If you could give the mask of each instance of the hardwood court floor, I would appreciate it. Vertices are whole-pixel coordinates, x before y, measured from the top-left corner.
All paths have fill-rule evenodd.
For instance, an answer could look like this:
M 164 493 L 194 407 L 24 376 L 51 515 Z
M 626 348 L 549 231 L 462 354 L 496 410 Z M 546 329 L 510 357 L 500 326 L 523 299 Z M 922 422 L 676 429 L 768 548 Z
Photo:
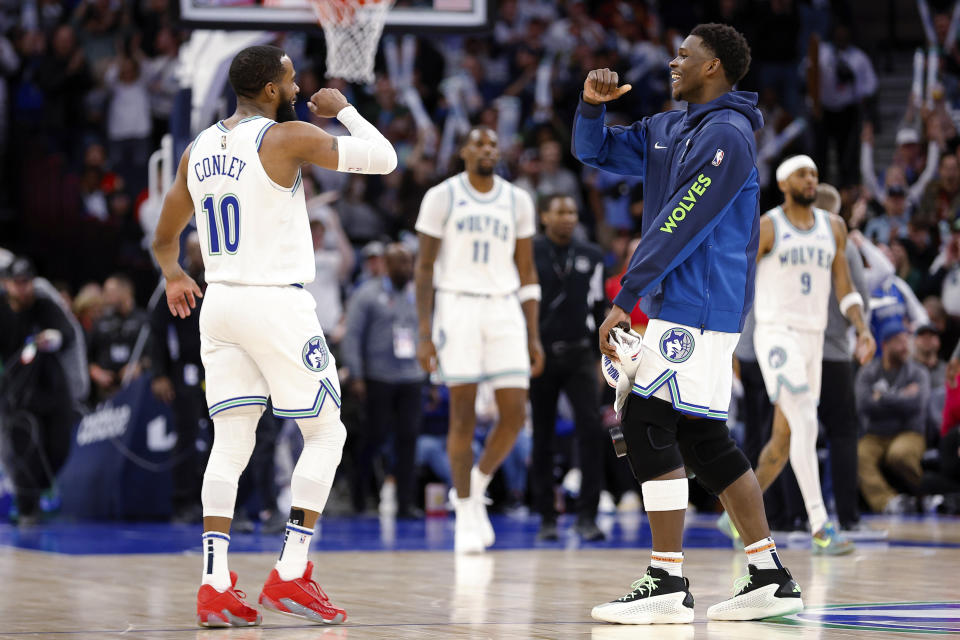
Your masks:
M 267 612 L 260 629 L 202 630 L 194 626 L 193 614 L 200 569 L 199 552 L 110 554 L 54 553 L 25 549 L 29 536 L 18 536 L 5 527 L 0 532 L 0 638 L 109 638 L 222 640 L 416 638 L 559 638 L 692 640 L 696 638 L 778 640 L 825 638 L 875 638 L 894 627 L 897 637 L 929 637 L 929 632 L 960 634 L 960 519 L 872 522 L 873 526 L 889 526 L 889 544 L 861 544 L 854 555 L 842 558 L 812 557 L 801 541 L 798 548 L 785 548 L 780 554 L 802 586 L 807 610 L 791 624 L 706 622 L 706 607 L 730 594 L 733 579 L 744 573 L 743 554 L 722 546 L 722 540 L 688 549 L 684 570 L 697 600 L 695 625 L 631 627 L 597 624 L 588 616 L 592 605 L 622 595 L 648 564 L 648 543 L 642 535 L 625 545 L 615 530 L 612 542 L 578 548 L 574 539 L 549 547 L 495 550 L 481 556 L 457 557 L 447 551 L 344 551 L 312 553 L 318 580 L 333 599 L 348 610 L 349 621 L 340 627 L 319 627 Z M 254 602 L 276 552 L 232 552 L 229 566 L 240 574 L 239 585 Z M 530 548 L 535 525 L 497 518 L 495 525 L 506 547 L 514 538 L 526 538 Z M 156 532 L 139 538 L 136 527 L 116 525 L 113 535 L 118 540 L 138 539 L 149 550 Z M 76 538 L 81 530 L 41 531 L 49 548 L 55 535 Z M 800 625 L 845 622 L 870 627 L 855 629 Z M 821 608 L 825 605 L 845 605 L 874 603 L 873 609 Z M 326 523 L 323 538 L 336 538 L 337 523 Z M 944 602 L 878 608 L 875 603 Z M 688 528 L 688 539 L 697 527 L 709 532 L 709 519 Z M 196 543 L 200 531 L 190 529 L 190 538 Z

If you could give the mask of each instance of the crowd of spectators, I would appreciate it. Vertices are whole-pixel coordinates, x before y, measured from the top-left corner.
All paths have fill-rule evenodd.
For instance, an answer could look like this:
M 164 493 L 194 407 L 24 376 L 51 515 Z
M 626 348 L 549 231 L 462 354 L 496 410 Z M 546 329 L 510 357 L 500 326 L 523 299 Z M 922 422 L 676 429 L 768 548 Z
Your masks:
M 501 0 L 491 33 L 418 37 L 411 86 L 419 97 L 419 108 L 391 81 L 381 54 L 375 84 L 365 87 L 329 79 L 395 144 L 400 168 L 389 176 L 368 177 L 313 170 L 305 179 L 318 276 L 311 288 L 325 334 L 343 366 L 344 418 L 352 435 L 344 459 L 352 483 L 352 508 L 363 511 L 369 495 L 398 473 L 403 514 L 417 513 L 408 491 L 414 481 L 404 460 L 415 455 L 417 478 L 446 481 L 442 455 L 444 390 L 427 385 L 416 402 L 419 423 L 385 435 L 387 421 L 367 399 L 373 385 L 396 394 L 397 408 L 408 402 L 410 372 L 388 371 L 361 357 L 349 328 L 378 313 L 377 295 L 403 297 L 404 280 L 395 273 L 416 248 L 413 226 L 425 191 L 458 168 L 442 134 L 457 111 L 502 133 L 499 172 L 541 200 L 556 193 L 572 196 L 580 215 L 579 235 L 600 245 L 610 291 L 635 245 L 643 208 L 642 182 L 583 167 L 569 154 L 570 128 L 583 80 L 590 68 L 611 67 L 634 89 L 610 106 L 609 124 L 628 124 L 642 115 L 680 106 L 670 101 L 668 65 L 680 36 L 698 22 L 721 21 L 739 28 L 751 43 L 753 64 L 739 88 L 757 91 L 766 125 L 757 134 L 762 211 L 782 201 L 772 173 L 781 159 L 802 151 L 816 158 L 822 181 L 836 185 L 842 197 L 841 213 L 867 250 L 862 252 L 876 276 L 874 330 L 883 355 L 859 374 L 857 403 L 861 421 L 861 480 L 867 505 L 874 510 L 900 511 L 924 507 L 918 496 L 960 492 L 956 448 L 960 326 L 960 135 L 953 109 L 960 105 L 960 56 L 956 43 L 947 41 L 953 2 L 930 3 L 935 37 L 942 53 L 935 101 L 925 107 L 906 100 L 890 166 L 874 163 L 878 80 L 869 55 L 879 43 L 860 41 L 848 2 L 805 0 L 719 0 L 703 2 Z M 183 376 L 203 377 L 197 361 L 172 365 L 149 344 L 136 345 L 143 330 L 166 326 L 145 307 L 158 282 L 140 221 L 146 194 L 148 157 L 169 128 L 178 86 L 177 51 L 191 35 L 173 21 L 173 0 L 0 0 L 0 245 L 29 257 L 60 294 L 58 304 L 80 323 L 90 390 L 79 397 L 78 411 L 89 410 L 139 374 L 154 376 L 154 392 L 168 403 L 184 389 Z M 301 91 L 296 112 L 310 120 L 305 100 L 324 83 L 323 41 L 317 35 L 279 34 L 277 43 L 293 54 Z M 513 505 L 524 501 L 526 457 L 521 443 L 499 492 Z M 577 461 L 559 455 L 557 480 Z M 569 436 L 569 407 L 559 418 L 558 433 Z M 612 481 L 607 486 L 618 498 L 630 485 Z M 196 509 L 188 501 L 177 508 L 187 520 Z M 899 431 L 917 434 L 897 441 Z M 1 308 L 15 294 L 0 296 Z M 429 122 L 416 117 L 421 106 Z

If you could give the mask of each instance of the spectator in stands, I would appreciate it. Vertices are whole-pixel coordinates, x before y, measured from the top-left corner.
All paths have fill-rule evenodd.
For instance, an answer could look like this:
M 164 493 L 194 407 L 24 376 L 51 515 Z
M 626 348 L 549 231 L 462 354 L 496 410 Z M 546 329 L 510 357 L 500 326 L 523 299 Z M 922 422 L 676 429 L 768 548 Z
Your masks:
M 114 166 L 123 178 L 126 192 L 135 197 L 146 185 L 146 168 L 151 149 L 152 118 L 149 79 L 144 75 L 141 64 L 142 53 L 138 52 L 139 57 L 121 56 L 107 69 L 104 80 L 110 92 L 106 130 L 109 143 L 109 155 Z
M 343 312 L 341 288 L 347 283 L 355 262 L 354 252 L 340 224 L 338 214 L 328 206 L 316 201 L 320 198 L 314 198 L 307 204 L 315 257 L 316 275 L 313 281 L 304 285 L 313 296 L 317 304 L 316 311 L 320 324 L 329 343 L 337 344 L 343 336 Z
M 150 103 L 152 119 L 153 147 L 159 147 L 161 137 L 168 129 L 176 95 L 180 89 L 180 82 L 177 74 L 179 67 L 178 57 L 179 43 L 177 36 L 169 26 L 164 26 L 158 31 L 154 41 L 154 56 L 144 63 L 144 71 L 150 96 Z
M 4 295 L 0 296 L 0 362 L 3 368 L 0 378 L 0 421 L 3 425 L 1 448 L 4 455 L 3 465 L 8 470 L 14 487 L 21 526 L 37 523 L 40 495 L 53 483 L 69 452 L 72 426 L 79 417 L 60 354 L 75 344 L 76 338 L 66 311 L 50 298 L 38 296 L 34 284 L 35 270 L 26 258 L 16 258 L 2 273 Z
M 935 442 L 941 425 L 946 393 L 945 385 L 947 364 L 939 355 L 941 347 L 939 330 L 933 324 L 926 324 L 916 328 L 913 347 L 913 359 L 927 369 L 930 382 L 930 398 L 925 411 L 925 427 L 924 434 L 928 442 Z
M 103 311 L 102 290 L 101 286 L 97 283 L 92 282 L 84 285 L 78 292 L 73 301 L 72 311 L 80 323 L 86 335 L 89 335 L 95 323 L 100 317 Z
M 562 158 L 562 146 L 555 140 L 548 140 L 541 143 L 539 147 L 540 172 L 538 176 L 536 187 L 537 199 L 556 194 L 569 196 L 574 198 L 578 211 L 584 211 L 580 182 L 575 173 L 561 164 Z
M 889 244 L 891 240 L 905 234 L 910 214 L 905 187 L 900 184 L 892 184 L 886 188 L 883 201 L 883 214 L 869 220 L 864 231 L 864 235 L 875 243 Z
M 349 373 L 351 392 L 360 400 L 366 402 L 367 422 L 357 445 L 358 457 L 355 463 L 355 491 L 361 492 L 368 484 L 373 458 L 392 435 L 392 471 L 396 484 L 397 518 L 413 518 L 422 516 L 414 495 L 414 463 L 422 400 L 422 384 L 425 376 L 416 359 L 416 341 L 417 319 L 412 279 L 413 271 L 413 255 L 402 243 L 388 245 L 385 254 L 387 277 L 380 279 L 370 279 L 356 290 L 348 303 L 345 335 L 342 344 L 341 358 Z
M 756 6 L 754 20 L 763 27 L 758 29 L 750 40 L 752 57 L 757 61 L 756 79 L 760 87 L 775 89 L 781 98 L 787 111 L 796 115 L 800 107 L 800 70 L 797 63 L 797 43 L 800 24 L 795 1 L 791 0 L 771 0 Z
M 928 184 L 923 194 L 918 211 L 921 221 L 928 225 L 934 225 L 941 220 L 951 224 L 955 220 L 957 211 L 960 206 L 960 164 L 955 154 L 944 154 L 940 159 L 938 165 L 938 177 Z
M 336 203 L 335 207 L 344 230 L 353 244 L 361 244 L 379 238 L 386 230 L 385 222 L 380 213 L 364 200 L 367 188 L 367 176 L 352 173 L 348 178 L 346 190 L 342 198 Z
M 384 244 L 377 240 L 368 243 L 361 249 L 361 272 L 358 277 L 355 284 L 358 286 L 370 279 L 379 279 L 386 276 L 386 270 L 384 256 Z
M 36 82 L 44 94 L 44 124 L 47 128 L 54 147 L 73 153 L 81 138 L 85 122 L 83 106 L 87 92 L 93 87 L 91 75 L 84 52 L 77 44 L 77 34 L 71 25 L 60 25 L 52 36 L 50 51 L 43 57 L 37 70 Z
M 877 78 L 869 57 L 860 49 L 852 44 L 849 26 L 838 24 L 833 29 L 833 41 L 821 43 L 818 50 L 817 70 L 819 78 L 819 98 L 823 117 L 815 129 L 817 136 L 817 165 L 828 168 L 828 151 L 831 146 L 836 149 L 840 169 L 839 184 L 845 185 L 858 182 L 857 138 L 860 131 L 861 111 L 865 102 L 873 97 L 877 90 Z
M 951 316 L 960 316 L 960 217 L 950 225 L 951 233 L 947 239 L 941 252 L 931 265 L 929 269 L 929 275 L 922 289 L 924 293 L 937 296 L 941 299 L 945 312 Z
M 858 444 L 858 474 L 863 495 L 870 508 L 877 513 L 903 513 L 913 509 L 910 494 L 917 490 L 922 476 L 921 462 L 925 447 L 924 428 L 925 412 L 930 396 L 929 376 L 925 368 L 909 358 L 910 343 L 907 328 L 903 324 L 887 323 L 879 337 L 883 345 L 883 355 L 864 366 L 857 374 L 856 386 L 857 406 L 865 432 Z M 896 490 L 884 475 L 890 473 L 903 486 Z
M 140 371 L 140 362 L 131 360 L 138 336 L 149 320 L 146 312 L 135 307 L 134 286 L 132 280 L 124 274 L 113 274 L 103 284 L 103 301 L 106 314 L 96 322 L 89 338 L 88 358 L 91 378 L 94 384 L 93 391 L 94 399 L 98 401 L 105 400 L 119 389 L 122 381 L 128 376 L 137 376 Z
M 909 127 L 903 127 L 897 130 L 893 163 L 888 167 L 883 184 L 878 183 L 874 163 L 874 131 L 872 123 L 863 124 L 860 151 L 860 171 L 867 197 L 879 201 L 885 196 L 884 190 L 896 185 L 902 186 L 905 190 L 907 202 L 911 207 L 919 205 L 927 187 L 937 172 L 940 152 L 944 144 L 942 137 L 931 139 L 928 145 L 926 159 L 923 155 L 920 136 L 916 129 Z M 942 132 L 941 128 L 930 125 L 931 132 Z

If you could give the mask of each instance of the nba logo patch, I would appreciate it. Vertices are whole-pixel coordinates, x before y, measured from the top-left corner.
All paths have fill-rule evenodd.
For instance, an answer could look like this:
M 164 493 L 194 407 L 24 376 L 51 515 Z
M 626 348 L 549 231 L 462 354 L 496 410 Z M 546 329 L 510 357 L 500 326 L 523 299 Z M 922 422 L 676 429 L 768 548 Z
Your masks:
M 717 149 L 717 150 L 711 164 L 714 166 L 719 166 L 722 162 L 724 157 L 724 153 L 722 149 Z
M 323 336 L 313 336 L 305 345 L 302 352 L 302 358 L 305 365 L 310 369 L 314 371 L 319 372 L 325 369 L 329 362 L 329 352 Z
M 695 344 L 692 334 L 687 330 L 677 327 L 673 327 L 664 333 L 661 338 L 659 344 L 661 355 L 670 362 L 675 363 L 682 363 L 689 359 L 693 352 Z

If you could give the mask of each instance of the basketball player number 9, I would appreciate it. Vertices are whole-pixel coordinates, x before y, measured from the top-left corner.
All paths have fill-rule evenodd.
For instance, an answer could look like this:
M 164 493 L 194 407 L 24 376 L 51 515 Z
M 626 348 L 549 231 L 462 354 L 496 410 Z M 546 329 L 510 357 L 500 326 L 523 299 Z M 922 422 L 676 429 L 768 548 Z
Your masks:
M 209 234 L 209 255 L 221 255 L 221 235 L 223 239 L 224 248 L 228 254 L 236 254 L 240 238 L 240 207 L 238 197 L 233 194 L 226 194 L 220 199 L 218 208 L 214 204 L 214 196 L 206 195 L 201 203 L 207 215 Z

